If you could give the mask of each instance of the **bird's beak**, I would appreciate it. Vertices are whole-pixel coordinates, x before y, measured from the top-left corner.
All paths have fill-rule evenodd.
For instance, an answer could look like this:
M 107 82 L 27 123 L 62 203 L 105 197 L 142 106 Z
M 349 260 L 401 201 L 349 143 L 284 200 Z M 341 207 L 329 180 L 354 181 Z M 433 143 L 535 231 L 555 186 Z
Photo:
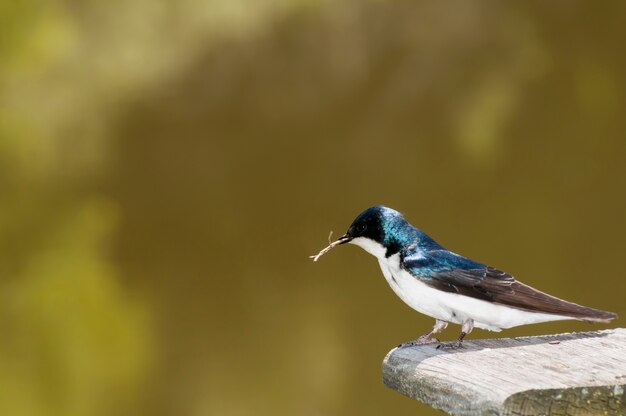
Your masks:
M 338 239 L 333 242 L 329 242 L 329 245 L 325 248 L 320 251 L 317 255 L 311 256 L 309 257 L 313 259 L 313 261 L 317 261 L 322 255 L 329 251 L 336 246 L 350 242 L 353 238 L 348 234 L 346 233 Z M 330 239 L 330 234 L 329 236 L 329 241 Z
M 334 242 L 331 244 L 339 245 L 344 244 L 349 242 L 354 238 L 350 236 L 350 235 L 346 233 L 340 237 Z

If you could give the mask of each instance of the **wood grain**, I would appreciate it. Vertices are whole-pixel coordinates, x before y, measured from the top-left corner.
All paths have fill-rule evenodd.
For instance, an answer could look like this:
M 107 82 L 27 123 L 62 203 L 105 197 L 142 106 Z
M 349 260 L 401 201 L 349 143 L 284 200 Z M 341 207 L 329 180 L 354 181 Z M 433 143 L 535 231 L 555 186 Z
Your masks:
M 438 350 L 435 344 L 394 349 L 385 358 L 383 365 L 383 381 L 385 385 L 403 394 L 454 415 L 626 415 L 626 328 L 611 330 L 543 336 L 465 341 L 462 350 Z

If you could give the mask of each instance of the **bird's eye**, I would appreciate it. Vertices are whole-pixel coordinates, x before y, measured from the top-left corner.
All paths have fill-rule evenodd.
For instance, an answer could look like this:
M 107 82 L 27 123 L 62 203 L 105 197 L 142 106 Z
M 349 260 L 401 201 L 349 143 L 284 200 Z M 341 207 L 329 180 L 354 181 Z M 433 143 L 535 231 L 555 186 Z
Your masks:
M 362 233 L 363 232 L 367 229 L 367 225 L 365 224 L 361 224 L 357 225 L 357 231 Z

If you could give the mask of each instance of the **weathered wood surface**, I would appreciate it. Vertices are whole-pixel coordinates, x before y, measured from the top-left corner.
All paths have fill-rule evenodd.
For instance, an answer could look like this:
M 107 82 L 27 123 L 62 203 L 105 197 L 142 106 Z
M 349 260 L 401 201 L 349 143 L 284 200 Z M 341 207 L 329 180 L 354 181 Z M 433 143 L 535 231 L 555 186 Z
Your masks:
M 383 361 L 383 383 L 390 388 L 453 415 L 626 415 L 626 328 L 611 330 L 543 336 L 465 341 L 463 348 L 456 350 L 436 349 L 437 344 L 393 349 Z

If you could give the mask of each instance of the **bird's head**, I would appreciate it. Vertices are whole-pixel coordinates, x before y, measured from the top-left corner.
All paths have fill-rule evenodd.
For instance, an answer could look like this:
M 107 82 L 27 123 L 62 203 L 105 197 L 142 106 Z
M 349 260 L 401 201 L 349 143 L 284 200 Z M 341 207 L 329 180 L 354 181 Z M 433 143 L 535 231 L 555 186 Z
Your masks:
M 407 226 L 407 222 L 401 214 L 393 209 L 382 206 L 374 206 L 367 209 L 357 216 L 350 226 L 345 234 L 325 248 L 316 256 L 312 256 L 316 261 L 322 255 L 334 247 L 346 243 L 351 243 L 359 246 L 371 254 L 379 258 L 383 258 L 398 251 L 402 242 L 401 237 Z
M 400 233 L 407 224 L 405 219 L 398 211 L 382 206 L 375 206 L 367 209 L 357 216 L 343 237 L 347 237 L 349 242 L 359 246 L 371 254 L 379 258 L 383 258 L 388 254 L 388 250 L 396 251 L 397 239 L 398 233 Z

